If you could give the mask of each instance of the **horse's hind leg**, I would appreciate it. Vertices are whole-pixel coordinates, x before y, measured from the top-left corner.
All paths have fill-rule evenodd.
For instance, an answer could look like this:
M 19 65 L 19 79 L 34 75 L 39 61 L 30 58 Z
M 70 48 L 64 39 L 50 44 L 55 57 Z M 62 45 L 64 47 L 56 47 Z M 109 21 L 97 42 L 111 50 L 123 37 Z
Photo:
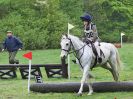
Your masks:
M 112 69 L 109 63 L 107 61 L 107 63 L 101 66 L 103 68 L 109 70 L 112 74 Z
M 117 65 L 116 57 L 114 55 L 110 58 L 110 62 L 109 62 L 112 69 L 112 71 L 114 76 L 114 80 L 117 81 L 118 81 L 119 75 Z
M 107 63 L 101 66 L 101 67 L 110 71 L 115 81 L 115 74 L 114 74 L 112 69 L 109 63 L 107 61 Z

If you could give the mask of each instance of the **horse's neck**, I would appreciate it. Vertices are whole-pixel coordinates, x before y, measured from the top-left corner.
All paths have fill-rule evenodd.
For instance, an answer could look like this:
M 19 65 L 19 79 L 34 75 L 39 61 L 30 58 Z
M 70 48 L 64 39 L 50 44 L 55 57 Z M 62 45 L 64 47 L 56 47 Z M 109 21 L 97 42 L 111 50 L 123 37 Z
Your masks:
M 71 40 L 73 44 L 73 49 L 78 51 L 76 52 L 77 58 L 81 58 L 82 55 L 87 53 L 91 53 L 94 54 L 91 52 L 92 50 L 89 46 L 87 47 L 81 40 L 76 37 L 72 37 L 74 38 L 71 38 Z M 86 55 L 85 56 L 86 58 Z
M 78 50 L 85 45 L 84 44 L 82 41 L 75 37 L 71 37 L 71 40 L 73 44 L 73 46 L 75 50 Z

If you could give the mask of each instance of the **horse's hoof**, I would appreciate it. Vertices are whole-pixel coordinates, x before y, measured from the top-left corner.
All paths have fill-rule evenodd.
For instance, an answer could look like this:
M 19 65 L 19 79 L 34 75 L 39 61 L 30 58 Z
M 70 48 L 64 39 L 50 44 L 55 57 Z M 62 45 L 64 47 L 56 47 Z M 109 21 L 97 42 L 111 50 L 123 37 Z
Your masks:
M 82 93 L 77 93 L 77 96 L 82 96 Z
M 91 92 L 88 93 L 89 96 L 92 95 L 93 91 Z
M 86 94 L 89 96 L 93 94 L 91 93 Z

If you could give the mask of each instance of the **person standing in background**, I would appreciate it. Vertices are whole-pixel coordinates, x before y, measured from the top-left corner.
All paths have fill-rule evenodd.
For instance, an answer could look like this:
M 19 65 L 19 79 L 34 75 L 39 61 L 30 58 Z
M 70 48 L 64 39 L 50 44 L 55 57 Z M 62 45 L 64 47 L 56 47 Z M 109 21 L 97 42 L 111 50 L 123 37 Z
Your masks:
M 16 37 L 14 36 L 13 35 L 12 31 L 7 31 L 7 37 L 4 42 L 3 45 L 4 48 L 2 50 L 3 52 L 6 48 L 9 54 L 9 64 L 19 64 L 19 60 L 18 60 L 15 58 L 18 51 L 19 50 L 21 50 L 23 46 L 22 42 Z

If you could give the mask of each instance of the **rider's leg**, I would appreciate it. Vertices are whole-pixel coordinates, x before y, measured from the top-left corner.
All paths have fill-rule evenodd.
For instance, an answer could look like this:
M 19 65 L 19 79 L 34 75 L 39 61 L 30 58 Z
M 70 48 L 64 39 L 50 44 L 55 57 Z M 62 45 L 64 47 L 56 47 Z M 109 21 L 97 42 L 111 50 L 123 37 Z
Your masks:
M 98 41 L 97 40 L 94 44 L 98 54 L 98 62 L 101 63 L 102 61 L 102 59 L 100 53 L 100 45 Z

